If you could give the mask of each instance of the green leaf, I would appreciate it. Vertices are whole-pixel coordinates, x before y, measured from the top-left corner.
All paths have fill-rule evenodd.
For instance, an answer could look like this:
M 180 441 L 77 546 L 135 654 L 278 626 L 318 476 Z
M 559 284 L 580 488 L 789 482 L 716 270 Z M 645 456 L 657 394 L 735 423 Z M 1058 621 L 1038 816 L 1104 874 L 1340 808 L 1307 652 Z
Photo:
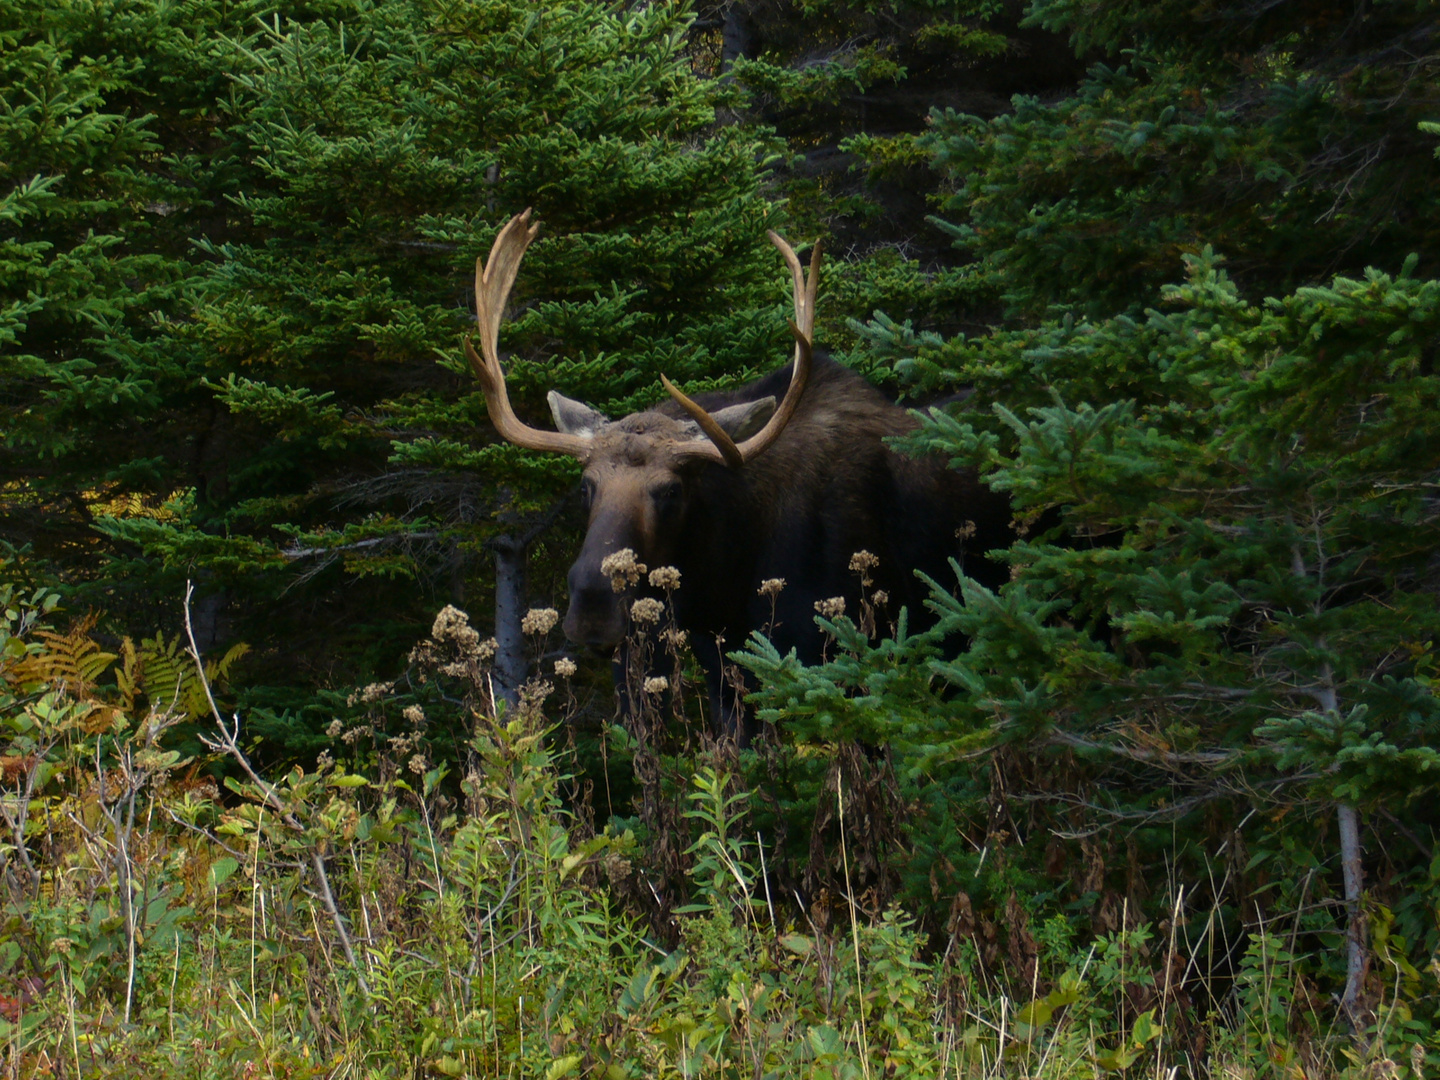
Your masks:
M 209 879 L 212 888 L 218 889 L 239 867 L 238 861 L 232 857 L 226 856 L 212 862 L 209 869 Z

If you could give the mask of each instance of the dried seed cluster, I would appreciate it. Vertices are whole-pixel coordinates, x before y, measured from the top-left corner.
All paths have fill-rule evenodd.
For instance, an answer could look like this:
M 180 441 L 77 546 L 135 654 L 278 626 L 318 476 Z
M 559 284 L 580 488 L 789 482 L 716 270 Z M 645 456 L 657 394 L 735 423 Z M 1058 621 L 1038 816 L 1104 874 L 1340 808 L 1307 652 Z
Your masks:
M 663 613 L 664 606 L 658 599 L 646 597 L 637 600 L 632 604 L 630 613 L 633 620 L 639 624 L 650 625 L 658 622 Z
M 646 572 L 645 564 L 638 562 L 634 551 L 629 548 L 623 548 L 603 558 L 600 571 L 610 577 L 612 588 L 615 592 L 620 592 L 627 588 L 633 587 Z
M 863 573 L 871 569 L 879 564 L 879 558 L 867 550 L 861 550 L 853 554 L 849 563 L 849 571 Z
M 451 644 L 459 655 L 459 661 L 442 665 L 441 670 L 446 674 L 462 676 L 468 673 L 467 663 L 487 664 L 493 659 L 498 645 L 494 638 L 481 639 L 478 632 L 470 626 L 467 614 L 452 605 L 447 605 L 437 615 L 432 628 L 430 640 L 419 643 L 409 654 L 410 662 L 423 666 L 439 665 L 435 646 Z
M 767 597 L 775 597 L 785 588 L 786 582 L 784 578 L 768 578 L 761 582 L 756 594 Z
M 522 620 L 521 626 L 523 634 L 530 635 L 546 635 L 555 626 L 559 619 L 559 614 L 555 608 L 535 608 L 528 611 Z
M 814 608 L 822 617 L 833 620 L 844 614 L 846 606 L 845 598 L 838 596 L 814 602 Z
M 650 572 L 648 579 L 651 586 L 669 591 L 679 588 L 681 580 L 681 574 L 677 568 L 670 566 L 663 566 Z

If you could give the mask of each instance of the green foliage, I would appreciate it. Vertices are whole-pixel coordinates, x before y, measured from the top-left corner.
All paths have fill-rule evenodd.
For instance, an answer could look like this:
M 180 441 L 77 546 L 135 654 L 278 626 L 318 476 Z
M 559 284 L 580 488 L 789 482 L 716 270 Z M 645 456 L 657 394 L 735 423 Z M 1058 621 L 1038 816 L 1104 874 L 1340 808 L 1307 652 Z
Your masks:
M 729 384 L 769 368 L 788 352 L 783 281 L 763 234 L 774 212 L 759 190 L 758 142 L 743 129 L 715 127 L 715 88 L 694 78 L 684 56 L 685 9 L 488 3 L 463 9 L 416 0 L 261 9 L 196 0 L 179 6 L 136 0 L 102 20 L 39 0 L 9 13 L 5 168 L 3 316 L 8 518 L 92 598 L 132 615 L 194 575 L 228 627 L 252 639 L 269 682 L 295 682 L 297 654 L 361 680 L 418 626 L 426 591 L 490 589 L 483 555 L 498 534 L 538 534 L 563 511 L 574 465 L 496 444 L 458 342 L 474 323 L 465 284 L 503 221 L 532 205 L 546 230 L 526 261 L 506 339 L 512 401 L 540 425 L 552 386 L 618 413 L 655 400 L 661 372 L 690 388 Z M 557 554 L 543 550 L 539 588 L 550 589 Z M 301 651 L 277 643 L 283 634 L 307 640 Z
M 1374 272 L 1249 305 L 1209 251 L 1188 259 L 1189 280 L 1163 289 L 1164 311 L 996 336 L 996 348 L 915 338 L 915 353 L 982 387 L 955 415 L 932 410 L 910 445 L 980 470 L 993 487 L 1011 493 L 1017 519 L 1030 530 L 1007 554 L 1013 581 L 994 594 L 962 575 L 953 594 L 935 583 L 933 631 L 874 640 L 844 617 L 829 624 L 839 651 L 823 666 L 804 669 L 758 640 L 741 660 L 762 679 L 761 713 L 803 740 L 857 739 L 889 748 L 908 800 L 922 801 L 937 778 L 950 789 L 959 820 L 974 819 L 995 793 L 962 782 L 977 756 L 1008 772 L 1033 759 L 1051 778 L 1026 798 L 1023 832 L 1094 830 L 1125 822 L 1140 845 L 1159 841 L 1152 829 L 1182 830 L 1196 847 L 1172 851 L 1181 880 L 1204 880 L 1203 854 L 1230 833 L 1212 833 L 1215 811 L 1238 820 L 1247 805 L 1262 815 L 1246 833 L 1256 888 L 1285 904 L 1329 894 L 1338 884 L 1326 810 L 1338 804 L 1358 807 L 1375 833 L 1407 846 L 1433 828 L 1440 730 L 1431 645 L 1438 633 L 1433 554 L 1440 544 L 1431 485 L 1440 457 L 1429 423 L 1440 389 L 1429 356 L 1440 336 L 1440 282 Z M 899 861 L 916 895 L 959 868 L 934 842 L 918 843 Z M 1295 957 L 1281 984 L 1342 979 L 1344 971 L 1325 952 Z M 1103 922 L 1103 898 L 1072 880 L 1057 893 Z M 1406 962 L 1422 965 L 1437 943 L 1433 926 L 1418 929 Z M 990 389 L 1024 372 L 1037 403 L 1021 411 L 1024 395 Z M 984 878 L 977 867 L 970 887 L 1000 903 L 1002 871 Z M 1377 894 L 1399 900 L 1412 879 L 1381 874 Z M 1023 867 L 1054 856 L 1034 843 L 1007 856 Z M 1305 924 L 1338 945 L 1335 922 Z M 945 655 L 960 634 L 967 647 Z
M 1178 274 L 1182 257 L 1210 244 L 1227 255 L 1248 287 L 1274 293 L 1339 272 L 1358 273 L 1368 265 L 1395 266 L 1410 251 L 1432 251 L 1437 219 L 1432 171 L 1416 161 L 1414 132 L 1436 112 L 1436 89 L 1377 58 L 1421 39 L 1433 50 L 1433 13 L 1427 5 L 1383 4 L 1353 28 L 1345 5 L 1320 4 L 1301 18 L 1227 8 L 1201 20 L 1179 5 L 1039 0 L 1028 9 L 1027 24 L 1070 35 L 1076 51 L 1103 50 L 1108 62 L 1093 64 L 1077 94 L 1058 101 L 1017 95 L 1012 111 L 989 119 L 937 110 L 927 142 L 952 189 L 941 225 L 977 257 L 976 278 L 1003 299 L 1013 313 L 1033 319 L 1062 308 L 1098 318 L 1155 303 L 1158 288 Z

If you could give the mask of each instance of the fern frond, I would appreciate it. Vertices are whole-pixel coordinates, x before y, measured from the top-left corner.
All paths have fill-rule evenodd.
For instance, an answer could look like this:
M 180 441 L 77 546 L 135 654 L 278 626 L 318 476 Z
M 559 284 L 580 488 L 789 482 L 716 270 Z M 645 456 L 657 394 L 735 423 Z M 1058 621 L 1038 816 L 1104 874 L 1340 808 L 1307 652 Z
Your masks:
M 86 697 L 119 655 L 104 651 L 90 635 L 99 618 L 92 613 L 77 621 L 68 633 L 60 634 L 50 631 L 39 631 L 36 636 L 42 642 L 43 650 L 24 659 L 19 666 L 21 679 L 60 686 L 74 698 Z

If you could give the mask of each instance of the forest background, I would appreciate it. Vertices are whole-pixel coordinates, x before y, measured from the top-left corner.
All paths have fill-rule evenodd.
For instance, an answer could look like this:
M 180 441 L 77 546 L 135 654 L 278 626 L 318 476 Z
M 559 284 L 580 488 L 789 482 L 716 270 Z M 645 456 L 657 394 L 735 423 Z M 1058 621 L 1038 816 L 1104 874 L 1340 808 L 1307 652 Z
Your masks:
M 1437 6 L 1425 0 L 1289 4 L 960 0 L 619 5 L 587 0 L 13 1 L 0 12 L 0 525 L 3 540 L 0 1020 L 15 1075 L 884 1075 L 1431 1076 L 1440 1071 L 1440 880 L 1436 680 L 1440 154 Z M 516 410 L 540 423 L 551 387 L 617 415 L 656 400 L 662 371 L 690 391 L 741 384 L 788 355 L 786 284 L 764 229 L 830 252 L 817 326 L 821 346 L 925 416 L 907 450 L 977 469 L 1015 501 L 1011 584 L 993 594 L 962 578 L 935 583 L 933 632 L 836 617 L 829 662 L 807 670 L 755 640 L 738 656 L 756 680 L 763 736 L 743 754 L 710 740 L 694 694 L 677 693 L 619 724 L 607 665 L 566 653 L 552 616 L 582 526 L 573 467 L 497 443 L 458 346 L 473 321 L 472 268 L 507 217 L 529 205 L 543 222 L 502 337 Z

